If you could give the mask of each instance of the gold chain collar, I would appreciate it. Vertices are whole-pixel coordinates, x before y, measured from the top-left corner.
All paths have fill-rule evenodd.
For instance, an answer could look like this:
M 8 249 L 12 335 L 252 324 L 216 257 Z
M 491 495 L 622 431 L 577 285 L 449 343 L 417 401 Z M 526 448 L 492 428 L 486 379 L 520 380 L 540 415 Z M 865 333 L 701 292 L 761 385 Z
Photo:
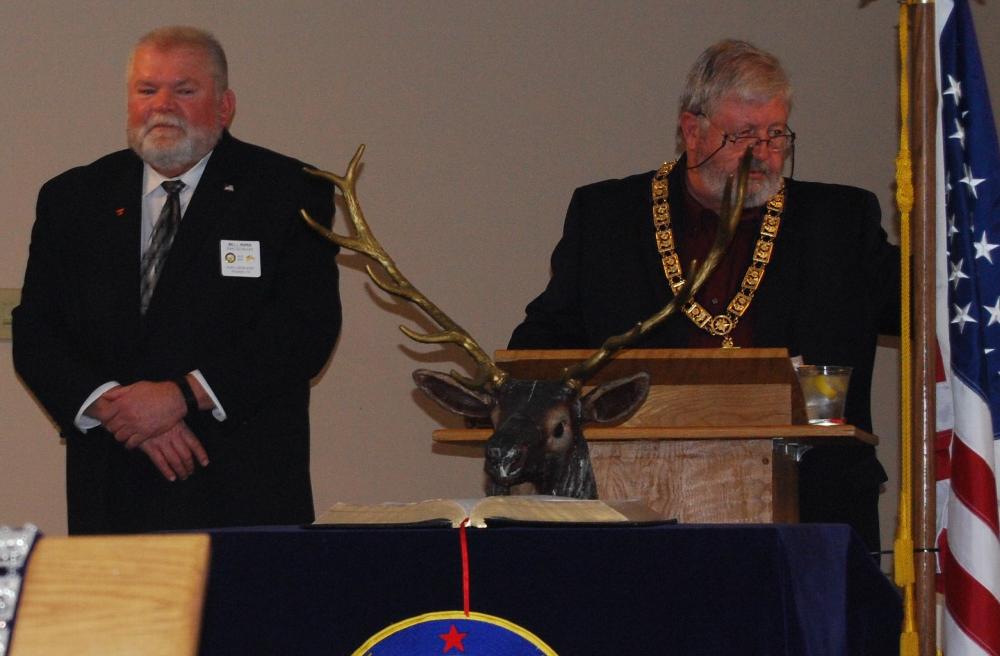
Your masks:
M 727 306 L 725 313 L 714 316 L 693 298 L 681 309 L 695 325 L 712 335 L 722 337 L 722 348 L 730 348 L 734 346 L 731 334 L 739 320 L 747 311 L 760 284 L 771 256 L 779 229 L 784 205 L 784 183 L 768 201 L 766 213 L 762 221 L 752 260 L 737 292 Z M 676 160 L 662 164 L 652 179 L 652 214 L 657 246 L 666 278 L 674 294 L 685 284 L 680 261 L 675 247 L 668 196 L 669 189 L 668 176 L 676 164 Z

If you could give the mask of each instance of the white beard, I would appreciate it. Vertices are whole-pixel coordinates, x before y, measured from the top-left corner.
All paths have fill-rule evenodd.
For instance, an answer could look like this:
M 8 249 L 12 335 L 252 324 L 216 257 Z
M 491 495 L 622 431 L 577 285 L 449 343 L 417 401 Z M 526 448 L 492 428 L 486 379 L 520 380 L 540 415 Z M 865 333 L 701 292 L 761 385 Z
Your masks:
M 778 191 L 782 183 L 781 170 L 773 171 L 768 169 L 766 162 L 754 158 L 751 163 L 751 171 L 765 172 L 765 177 L 760 180 L 748 179 L 747 189 L 744 206 L 749 208 L 762 206 Z M 711 197 L 721 204 L 726 182 L 736 172 L 724 170 L 716 161 L 711 159 L 701 167 L 701 179 Z
M 157 114 L 150 117 L 141 127 L 127 128 L 127 136 L 129 147 L 144 161 L 157 170 L 174 170 L 190 168 L 214 148 L 222 133 L 222 128 L 194 128 L 178 117 L 170 114 Z M 183 134 L 169 141 L 151 134 L 154 125 L 165 125 L 178 127 Z

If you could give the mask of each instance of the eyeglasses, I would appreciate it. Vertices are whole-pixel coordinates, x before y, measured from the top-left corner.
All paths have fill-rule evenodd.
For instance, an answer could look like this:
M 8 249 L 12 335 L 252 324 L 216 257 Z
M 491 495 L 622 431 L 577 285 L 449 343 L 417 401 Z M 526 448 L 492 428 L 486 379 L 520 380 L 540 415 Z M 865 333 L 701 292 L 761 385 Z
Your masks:
M 719 150 L 729 144 L 737 145 L 742 152 L 748 147 L 755 148 L 762 143 L 772 152 L 783 152 L 791 148 L 794 144 L 796 135 L 788 127 L 770 130 L 767 137 L 763 138 L 759 137 L 755 134 L 744 133 L 734 134 L 727 133 L 717 126 L 703 113 L 697 114 L 711 125 L 722 132 L 722 140 Z
M 772 152 L 784 152 L 794 145 L 796 134 L 789 130 L 788 131 L 776 133 L 764 138 L 759 137 L 756 135 L 731 135 L 727 133 L 723 133 L 723 146 L 728 143 L 738 146 L 741 151 L 748 147 L 755 148 L 762 143 Z

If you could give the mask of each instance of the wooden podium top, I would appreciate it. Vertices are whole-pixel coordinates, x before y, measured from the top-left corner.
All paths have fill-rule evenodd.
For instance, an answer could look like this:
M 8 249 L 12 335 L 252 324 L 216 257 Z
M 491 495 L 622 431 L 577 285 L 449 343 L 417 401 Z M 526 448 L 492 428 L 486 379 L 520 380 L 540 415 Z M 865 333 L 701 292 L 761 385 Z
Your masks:
M 751 426 L 778 426 L 807 423 L 801 389 L 786 348 L 749 348 L 731 349 L 713 348 L 708 349 L 626 349 L 616 354 L 586 385 L 590 386 L 644 372 L 650 376 L 650 389 L 646 402 L 620 428 Z M 585 360 L 593 350 L 498 350 L 495 357 L 497 364 L 515 378 L 558 380 L 566 367 Z
M 781 440 L 813 445 L 859 442 L 876 445 L 878 437 L 850 425 L 819 426 L 807 424 L 801 390 L 786 348 L 716 349 L 626 349 L 617 354 L 587 383 L 596 384 L 642 371 L 650 374 L 651 388 L 646 403 L 632 418 L 618 426 L 584 428 L 588 441 L 603 442 L 649 440 Z M 564 368 L 588 358 L 593 350 L 502 350 L 495 353 L 496 363 L 512 376 L 522 379 L 557 379 Z M 440 429 L 433 432 L 434 442 L 480 444 L 490 437 L 491 429 Z
M 197 653 L 204 595 L 210 556 L 210 540 L 207 534 L 47 537 L 40 539 L 27 569 L 11 652 L 20 656 L 107 655 L 141 654 L 148 656 L 192 656 Z
M 644 371 L 649 374 L 653 385 L 773 384 L 786 384 L 795 380 L 787 350 L 783 348 L 741 348 L 735 349 L 707 348 L 687 348 L 683 349 L 627 349 L 618 353 L 589 381 L 594 384 Z M 587 359 L 594 349 L 548 349 L 544 350 L 499 350 L 494 354 L 497 365 L 515 377 L 522 379 L 557 379 L 565 367 Z

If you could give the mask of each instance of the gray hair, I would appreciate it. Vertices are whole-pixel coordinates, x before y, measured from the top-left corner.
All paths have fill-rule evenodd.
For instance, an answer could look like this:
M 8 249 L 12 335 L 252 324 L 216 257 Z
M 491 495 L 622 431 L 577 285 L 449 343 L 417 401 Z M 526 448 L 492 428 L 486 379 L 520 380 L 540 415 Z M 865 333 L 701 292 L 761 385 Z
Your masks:
M 679 115 L 688 112 L 709 117 L 724 98 L 733 97 L 744 102 L 763 103 L 777 97 L 782 99 L 791 110 L 792 91 L 789 79 L 777 57 L 745 41 L 726 39 L 707 48 L 698 58 L 689 73 L 680 100 Z M 684 150 L 683 136 L 678 123 L 677 137 L 678 149 Z
M 127 75 L 131 72 L 133 60 L 136 52 L 140 47 L 151 46 L 161 50 L 169 50 L 181 47 L 197 48 L 203 50 L 208 56 L 213 68 L 212 74 L 216 87 L 216 91 L 220 94 L 228 89 L 228 65 L 226 55 L 219 41 L 208 31 L 198 28 L 186 26 L 167 26 L 152 30 L 139 39 L 130 54 L 127 65 Z

